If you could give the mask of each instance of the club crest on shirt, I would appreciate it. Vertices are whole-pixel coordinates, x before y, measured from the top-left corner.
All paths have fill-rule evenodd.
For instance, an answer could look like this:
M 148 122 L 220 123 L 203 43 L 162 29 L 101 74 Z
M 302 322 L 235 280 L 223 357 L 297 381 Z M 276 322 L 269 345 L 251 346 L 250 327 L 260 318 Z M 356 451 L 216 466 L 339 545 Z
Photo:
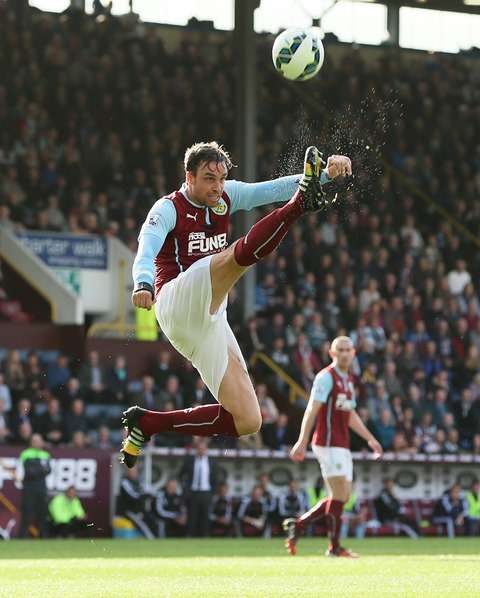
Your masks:
M 220 198 L 217 204 L 213 207 L 211 209 L 216 215 L 220 215 L 221 216 L 227 213 L 228 207 L 224 199 Z

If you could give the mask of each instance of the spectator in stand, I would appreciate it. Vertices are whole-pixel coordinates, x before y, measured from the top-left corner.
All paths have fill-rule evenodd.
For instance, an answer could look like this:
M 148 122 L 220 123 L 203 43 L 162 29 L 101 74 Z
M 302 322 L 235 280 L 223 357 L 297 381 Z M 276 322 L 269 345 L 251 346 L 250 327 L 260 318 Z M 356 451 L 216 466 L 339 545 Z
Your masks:
M 184 406 L 184 398 L 180 390 L 180 385 L 179 378 L 175 375 L 171 375 L 166 379 L 164 390 L 160 391 L 159 396 L 160 401 L 162 406 L 166 401 L 170 401 L 174 403 L 176 409 L 182 409 Z M 163 410 L 163 407 L 160 409 Z
M 10 429 L 8 427 L 7 416 L 5 406 L 5 400 L 2 398 L 0 398 L 0 444 L 5 444 L 11 435 Z
M 96 448 L 109 451 L 114 447 L 111 437 L 110 429 L 106 426 L 100 426 L 95 436 L 90 440 L 90 444 Z
M 10 390 L 8 386 L 5 383 L 4 375 L 0 371 L 0 399 L 3 403 L 5 413 L 9 412 L 12 408 L 12 400 Z
M 434 400 L 432 408 L 432 416 L 433 424 L 437 426 L 441 425 L 448 410 L 447 405 L 448 399 L 448 395 L 446 391 L 441 388 L 437 388 L 434 393 Z
M 382 411 L 387 410 L 392 411 L 390 403 L 390 398 L 386 390 L 385 380 L 381 379 L 376 382 L 375 387 L 375 395 L 368 400 L 368 407 L 370 418 L 374 421 L 379 421 Z
M 87 362 L 83 364 L 80 370 L 79 377 L 81 387 L 86 394 L 86 398 L 88 402 L 95 402 L 100 403 L 106 400 L 106 392 L 105 394 L 107 378 L 106 374 L 100 363 L 99 353 L 96 351 L 90 351 L 87 358 Z
M 462 495 L 461 488 L 458 484 L 455 484 L 444 492 L 442 496 L 436 503 L 434 507 L 432 520 L 434 524 L 441 525 L 445 525 L 448 537 L 454 538 L 457 530 L 463 531 L 466 516 L 468 515 L 468 504 L 466 500 Z
M 33 351 L 30 351 L 27 357 L 27 362 L 25 366 L 25 393 L 34 399 L 39 398 L 45 385 L 45 373 L 41 365 L 37 354 Z
M 263 496 L 263 490 L 260 485 L 256 485 L 252 490 L 251 494 L 243 498 L 237 514 L 239 525 L 240 535 L 248 537 L 257 537 L 265 534 L 268 514 L 268 508 Z
M 421 446 L 421 450 L 428 455 L 439 454 L 443 454 L 447 451 L 445 450 L 446 436 L 446 432 L 441 428 L 436 429 L 436 430 L 433 438 L 425 442 Z
M 473 451 L 472 451 L 474 455 L 480 455 L 480 433 L 476 433 L 473 438 Z
M 64 432 L 63 417 L 58 399 L 52 397 L 48 402 L 46 411 L 36 418 L 34 425 L 35 431 L 42 435 L 48 443 L 59 444 L 64 440 Z
M 163 405 L 159 394 L 155 386 L 154 380 L 152 376 L 143 376 L 142 381 L 142 387 L 139 393 L 136 394 L 132 399 L 132 404 L 136 404 L 143 408 L 151 410 L 163 410 Z
M 466 264 L 465 260 L 461 259 L 456 261 L 455 267 L 456 268 L 449 272 L 448 277 L 448 284 L 450 292 L 454 295 L 460 295 L 463 291 L 466 286 L 471 283 L 471 277 L 470 273 L 466 270 Z
M 425 453 L 425 447 L 434 441 L 434 439 L 437 429 L 433 422 L 432 414 L 428 411 L 425 411 L 421 417 L 419 426 L 416 429 L 416 435 L 418 439 L 420 446 L 420 450 Z
M 291 427 L 289 424 L 289 419 L 286 413 L 280 413 L 276 422 L 262 430 L 262 438 L 265 445 L 273 450 L 286 450 L 293 445 L 295 441 L 295 437 Z
M 155 383 L 158 388 L 164 388 L 167 378 L 171 375 L 176 373 L 171 363 L 172 355 L 171 351 L 167 350 L 162 350 L 159 354 L 155 365 L 153 369 L 152 373 Z
M 214 404 L 215 400 L 213 396 L 207 387 L 202 379 L 198 376 L 195 381 L 194 389 L 191 398 L 189 395 L 186 402 L 190 401 L 190 406 L 193 406 L 209 404 Z
M 380 414 L 380 418 L 374 422 L 375 435 L 385 451 L 391 450 L 395 433 L 395 427 L 391 410 L 387 409 L 383 409 Z
M 457 455 L 459 452 L 459 443 L 458 445 L 459 437 L 458 430 L 455 428 L 450 428 L 447 432 L 447 436 L 446 440 L 444 444 L 444 450 L 446 454 Z
M 84 394 L 81 388 L 79 379 L 71 376 L 63 387 L 59 392 L 59 399 L 61 400 L 63 408 L 68 408 L 75 400 L 84 398 Z
M 392 525 L 397 532 L 401 531 L 411 538 L 418 538 L 418 527 L 415 521 L 406 516 L 400 502 L 393 494 L 394 486 L 394 481 L 390 478 L 383 480 L 383 488 L 380 494 L 374 501 L 377 518 L 383 524 Z
M 80 431 L 84 434 L 87 434 L 89 430 L 88 420 L 85 411 L 85 406 L 83 400 L 78 398 L 73 401 L 69 411 L 65 414 L 64 423 L 64 437 L 67 442 L 71 442 L 75 432 Z
M 285 339 L 281 337 L 276 337 L 273 342 L 272 351 L 270 356 L 273 362 L 280 367 L 289 375 L 294 378 L 298 375 L 296 373 L 297 371 L 290 353 L 287 349 Z M 286 383 L 277 376 L 275 379 L 275 384 L 279 392 L 285 391 L 287 387 Z
M 76 430 L 72 435 L 70 444 L 71 448 L 82 449 L 88 448 L 89 443 L 89 439 L 87 435 L 81 430 Z
M 6 361 L 3 365 L 3 370 L 5 383 L 9 388 L 16 399 L 25 389 L 26 382 L 24 369 L 21 360 L 19 351 L 13 350 L 8 353 Z
M 274 400 L 267 394 L 267 388 L 266 384 L 261 383 L 261 384 L 256 385 L 256 393 L 259 403 L 262 419 L 263 425 L 271 425 L 275 423 L 278 418 L 279 412 Z
M 209 514 L 210 524 L 210 534 L 213 536 L 217 536 L 226 537 L 234 535 L 233 514 L 233 502 L 232 497 L 229 493 L 229 489 L 227 483 L 223 483 L 218 486 L 216 491 L 212 498 Z
M 468 507 L 468 513 L 465 519 L 465 523 L 466 531 L 469 536 L 474 536 L 479 535 L 480 531 L 480 482 L 477 478 L 472 484 L 469 492 L 467 492 L 465 497 Z
M 181 537 L 185 536 L 186 525 L 187 521 L 187 512 L 183 495 L 179 487 L 176 479 L 172 478 L 166 481 L 164 489 L 159 492 L 155 499 L 155 511 L 160 519 L 159 532 L 159 537 Z
M 128 403 L 128 384 L 129 380 L 126 359 L 123 355 L 118 355 L 115 359 L 113 366 L 108 373 L 107 378 L 107 386 L 110 393 L 113 398 L 120 403 Z
M 31 403 L 30 399 L 20 399 L 14 409 L 10 413 L 10 418 L 9 427 L 11 431 L 13 443 L 17 443 L 21 441 L 20 434 L 20 426 L 25 422 L 32 430 L 32 419 L 33 417 Z
M 461 394 L 460 400 L 454 403 L 453 408 L 453 412 L 455 417 L 456 425 L 459 431 L 460 439 L 460 445 L 463 449 L 467 450 L 471 449 L 473 436 L 476 429 L 480 421 L 480 415 L 478 409 L 480 403 L 473 401 L 472 395 L 469 389 L 465 388 Z
M 385 365 L 384 371 L 384 375 L 385 387 L 386 391 L 389 396 L 394 396 L 396 395 L 402 398 L 405 396 L 405 393 L 400 380 L 397 375 L 397 367 L 394 361 L 387 361 Z
M 55 361 L 49 364 L 47 368 L 47 385 L 50 390 L 54 392 L 61 392 L 71 376 L 71 371 L 69 366 L 68 359 L 65 354 L 60 354 Z
M 404 432 L 400 430 L 397 430 L 393 438 L 392 443 L 391 450 L 396 453 L 408 453 L 415 454 L 417 451 L 417 447 L 412 444 L 410 444 Z

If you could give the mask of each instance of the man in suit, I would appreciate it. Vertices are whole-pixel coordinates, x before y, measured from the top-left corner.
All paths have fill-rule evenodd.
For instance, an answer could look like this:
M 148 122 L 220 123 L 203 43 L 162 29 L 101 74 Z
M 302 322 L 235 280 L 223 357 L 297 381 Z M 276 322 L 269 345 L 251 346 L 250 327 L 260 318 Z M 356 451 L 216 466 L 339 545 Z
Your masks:
M 179 476 L 184 486 L 187 503 L 188 516 L 187 525 L 187 537 L 207 537 L 209 530 L 209 509 L 213 491 L 216 487 L 217 472 L 216 463 L 207 455 L 207 441 L 203 438 L 198 438 L 195 447 L 195 454 L 187 456 L 180 471 Z

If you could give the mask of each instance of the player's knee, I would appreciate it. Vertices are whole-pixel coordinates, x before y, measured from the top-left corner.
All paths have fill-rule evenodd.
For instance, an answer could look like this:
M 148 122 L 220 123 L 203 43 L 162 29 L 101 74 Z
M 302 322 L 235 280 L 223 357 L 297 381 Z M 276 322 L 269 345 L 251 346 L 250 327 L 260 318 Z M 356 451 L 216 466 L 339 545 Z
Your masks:
M 251 414 L 245 415 L 239 420 L 235 420 L 236 427 L 238 432 L 240 436 L 253 434 L 259 431 L 261 427 L 262 422 L 261 413 L 253 413 Z

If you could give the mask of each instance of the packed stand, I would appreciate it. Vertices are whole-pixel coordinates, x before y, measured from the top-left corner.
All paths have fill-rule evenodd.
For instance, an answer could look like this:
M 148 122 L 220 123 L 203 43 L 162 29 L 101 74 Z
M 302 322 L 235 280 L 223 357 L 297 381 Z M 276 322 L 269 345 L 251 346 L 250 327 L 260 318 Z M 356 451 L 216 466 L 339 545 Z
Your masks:
M 478 229 L 480 177 L 478 91 L 471 57 L 416 56 L 415 60 L 392 50 L 370 63 L 354 51 L 322 71 L 321 77 L 308 85 L 303 109 L 292 115 L 292 106 L 299 105 L 298 88 L 279 79 L 269 63 L 268 40 L 259 39 L 259 99 L 257 161 L 259 179 L 295 171 L 306 142 L 321 135 L 327 151 L 342 151 L 352 156 L 357 174 L 351 185 L 340 192 L 346 209 L 321 219 L 311 215 L 295 226 L 276 253 L 257 266 L 256 316 L 241 326 L 239 296 L 232 292 L 229 314 L 247 357 L 256 351 L 264 351 L 308 392 L 316 372 L 329 362 L 328 341 L 340 332 L 350 334 L 355 341 L 358 407 L 362 418 L 373 429 L 387 451 L 437 453 L 480 452 L 480 365 L 479 252 L 476 244 L 450 224 L 447 219 L 407 192 L 389 168 L 380 176 L 382 155 L 452 216 L 472 230 Z M 147 27 L 142 38 L 134 34 L 134 24 L 111 18 L 101 24 L 86 15 L 62 19 L 32 11 L 29 27 L 24 31 L 11 26 L 11 16 L 0 19 L 0 44 L 4 85 L 0 89 L 0 226 L 96 233 L 120 237 L 135 251 L 137 232 L 153 199 L 179 186 L 183 149 L 197 139 L 215 138 L 230 146 L 233 138 L 234 73 L 230 37 L 211 34 L 211 44 L 194 45 L 186 35 L 176 52 L 167 53 L 155 27 Z M 259 391 L 264 423 L 261 435 L 239 441 L 246 446 L 280 448 L 293 444 L 302 400 L 293 408 L 281 401 L 287 388 L 258 369 L 255 376 L 269 383 Z M 140 405 L 172 409 L 211 399 L 192 373 L 167 380 L 161 372 L 152 371 L 131 394 Z M 98 366 L 88 362 L 63 384 L 69 401 L 82 389 L 82 402 L 125 401 L 125 379 L 114 377 L 99 381 Z M 49 429 L 52 421 L 60 423 L 63 399 L 55 395 L 46 408 L 44 428 L 52 441 L 73 441 L 72 433 Z M 211 96 L 196 93 L 208 79 Z M 309 124 L 323 115 L 317 132 Z M 165 445 L 173 441 L 167 434 L 157 441 Z M 353 449 L 364 446 L 354 437 Z

